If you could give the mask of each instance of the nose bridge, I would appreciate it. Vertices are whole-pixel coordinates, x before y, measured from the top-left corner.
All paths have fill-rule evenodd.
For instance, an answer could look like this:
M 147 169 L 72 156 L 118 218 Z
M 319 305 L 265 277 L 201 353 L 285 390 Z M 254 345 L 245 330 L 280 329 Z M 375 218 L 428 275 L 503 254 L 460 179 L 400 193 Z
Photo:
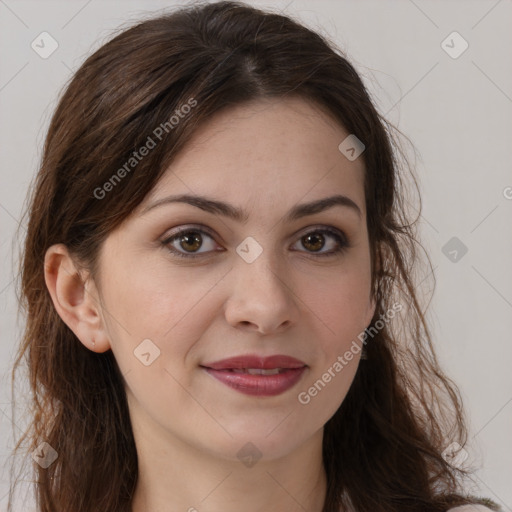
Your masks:
M 259 330 L 267 332 L 277 328 L 283 324 L 295 320 L 297 316 L 296 306 L 287 274 L 283 273 L 283 268 L 275 251 L 268 247 L 264 247 L 252 237 L 248 237 L 236 248 L 239 258 L 233 266 L 233 284 L 227 313 L 228 319 L 233 325 L 241 322 L 255 324 Z
M 275 252 L 270 246 L 271 242 L 268 236 L 265 249 L 254 237 L 248 237 L 237 247 L 236 251 L 240 258 L 235 265 L 235 271 L 237 275 L 237 280 L 241 279 L 245 282 L 249 282 L 256 285 L 262 285 L 258 288 L 271 286 L 274 289 L 280 289 L 283 285 L 281 273 L 283 268 L 280 264 Z

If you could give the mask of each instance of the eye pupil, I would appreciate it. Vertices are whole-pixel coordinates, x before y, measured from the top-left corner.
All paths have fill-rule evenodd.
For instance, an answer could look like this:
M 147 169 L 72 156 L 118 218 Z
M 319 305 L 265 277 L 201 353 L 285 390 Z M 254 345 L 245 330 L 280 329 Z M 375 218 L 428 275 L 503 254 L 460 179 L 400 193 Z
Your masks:
M 343 234 L 340 235 L 333 231 L 325 229 L 318 229 L 305 234 L 300 239 L 303 247 L 310 253 L 319 253 L 314 256 L 332 256 L 340 254 L 344 252 L 345 248 L 350 246 L 347 242 Z M 198 229 L 185 229 L 163 241 L 163 245 L 168 247 L 169 251 L 176 256 L 192 258 L 193 257 L 205 256 L 213 251 L 202 253 L 198 251 L 203 245 L 203 234 L 207 234 L 208 239 L 212 236 L 205 231 Z M 326 245 L 326 235 L 335 240 L 337 247 L 329 252 L 321 252 Z M 174 244 L 179 244 L 179 247 Z
M 180 237 L 180 244 L 183 249 L 187 250 L 189 249 L 193 251 L 198 249 L 202 246 L 201 237 L 197 232 L 190 231 Z M 192 245 L 195 247 L 185 247 L 184 244 L 188 245 Z
M 315 234 L 309 234 L 303 237 L 304 245 L 306 248 L 308 244 L 313 246 L 312 250 L 310 247 L 310 250 L 315 251 L 317 251 L 323 248 L 324 243 L 324 239 L 323 235 Z M 311 245 L 310 241 L 312 241 Z

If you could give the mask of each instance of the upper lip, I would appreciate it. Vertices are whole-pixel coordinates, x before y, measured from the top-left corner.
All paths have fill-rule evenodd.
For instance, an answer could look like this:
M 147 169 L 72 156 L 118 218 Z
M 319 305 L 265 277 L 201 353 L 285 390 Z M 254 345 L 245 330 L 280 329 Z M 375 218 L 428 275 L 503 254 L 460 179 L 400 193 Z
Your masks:
M 275 355 L 266 357 L 255 355 L 241 355 L 213 362 L 209 362 L 201 365 L 201 366 L 217 370 L 230 369 L 264 369 L 287 368 L 292 369 L 306 367 L 305 363 L 293 357 L 284 355 Z

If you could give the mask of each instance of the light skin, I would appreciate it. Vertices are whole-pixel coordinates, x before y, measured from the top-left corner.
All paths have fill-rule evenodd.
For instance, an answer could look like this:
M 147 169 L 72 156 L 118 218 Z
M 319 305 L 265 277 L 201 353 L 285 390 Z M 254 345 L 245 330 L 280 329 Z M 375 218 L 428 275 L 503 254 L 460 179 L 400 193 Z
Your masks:
M 93 279 L 75 267 L 63 244 L 49 248 L 44 265 L 46 282 L 58 313 L 86 347 L 100 353 L 111 349 L 123 374 L 139 463 L 139 476 L 131 512 L 217 511 L 320 512 L 325 498 L 326 477 L 321 458 L 323 427 L 344 400 L 359 364 L 359 353 L 305 406 L 297 396 L 315 384 L 370 323 L 376 306 L 370 295 L 371 269 L 364 194 L 364 163 L 362 157 L 350 162 L 337 148 L 349 133 L 315 105 L 298 98 L 259 101 L 222 111 L 201 127 L 137 210 L 106 239 L 99 254 L 99 273 Z M 296 386 L 277 396 L 249 396 L 224 385 L 201 369 L 202 363 L 245 354 L 288 355 L 303 361 L 308 367 Z M 183 203 L 156 203 L 170 195 L 192 194 L 222 201 L 247 211 L 246 223 Z M 293 207 L 335 195 L 347 196 L 357 207 L 338 205 L 292 221 L 285 218 Z M 263 252 L 250 264 L 235 250 L 248 237 L 255 239 Z M 200 229 L 199 241 L 161 243 L 180 227 Z M 147 338 L 161 353 L 147 367 L 133 352 Z M 325 228 L 335 229 L 348 239 L 349 247 L 331 255 L 340 244 Z M 236 455 L 245 445 L 251 456 L 260 457 L 253 465 Z M 175 257 L 169 247 L 183 254 L 200 253 L 195 260 Z

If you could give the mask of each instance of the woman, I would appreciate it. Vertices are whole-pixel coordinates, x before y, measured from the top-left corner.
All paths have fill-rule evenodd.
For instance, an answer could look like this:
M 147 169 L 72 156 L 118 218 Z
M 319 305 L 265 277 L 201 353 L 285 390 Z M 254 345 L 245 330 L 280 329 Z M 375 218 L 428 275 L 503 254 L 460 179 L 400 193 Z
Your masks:
M 357 73 L 347 60 L 320 36 L 288 18 L 229 1 L 191 7 L 141 23 L 118 35 L 87 59 L 68 85 L 53 116 L 31 202 L 22 273 L 22 288 L 28 323 L 16 365 L 27 358 L 34 399 L 34 420 L 27 435 L 36 469 L 38 511 L 296 511 L 485 511 L 484 501 L 463 495 L 461 458 L 466 432 L 457 390 L 439 369 L 411 275 L 417 262 L 413 225 L 407 220 L 401 194 L 400 155 L 385 121 L 377 113 Z

